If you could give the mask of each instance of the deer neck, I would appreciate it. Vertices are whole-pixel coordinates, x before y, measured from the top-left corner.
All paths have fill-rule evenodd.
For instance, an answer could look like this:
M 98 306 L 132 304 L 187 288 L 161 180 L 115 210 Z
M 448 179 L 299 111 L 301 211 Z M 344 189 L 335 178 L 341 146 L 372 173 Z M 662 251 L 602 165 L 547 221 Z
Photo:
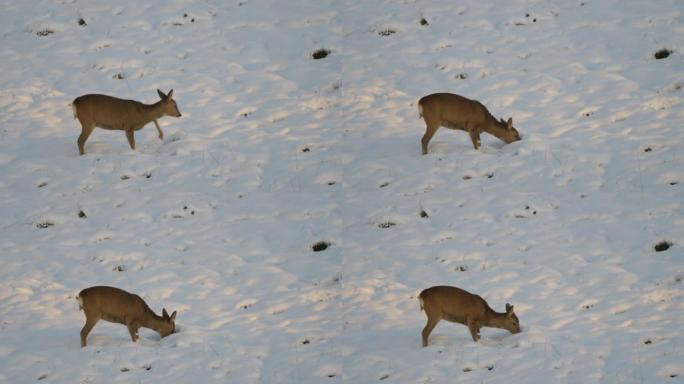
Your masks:
M 483 131 L 488 133 L 502 140 L 506 135 L 507 131 L 507 127 L 503 125 L 494 118 L 490 116 L 490 124 L 486 124 Z
M 162 105 L 162 99 L 156 103 L 152 104 L 142 104 L 142 109 L 141 107 L 143 117 L 148 121 L 156 120 L 160 118 L 164 115 Z
M 143 324 L 141 324 L 143 327 L 151 329 L 158 332 L 164 327 L 165 323 L 164 319 L 160 316 L 155 313 L 150 308 L 146 308 L 145 318 Z
M 487 316 L 489 320 L 489 322 L 488 326 L 494 328 L 498 328 L 505 329 L 504 325 L 506 321 L 508 316 L 507 313 L 499 313 L 495 311 L 490 308 L 488 308 L 487 312 L 488 312 Z

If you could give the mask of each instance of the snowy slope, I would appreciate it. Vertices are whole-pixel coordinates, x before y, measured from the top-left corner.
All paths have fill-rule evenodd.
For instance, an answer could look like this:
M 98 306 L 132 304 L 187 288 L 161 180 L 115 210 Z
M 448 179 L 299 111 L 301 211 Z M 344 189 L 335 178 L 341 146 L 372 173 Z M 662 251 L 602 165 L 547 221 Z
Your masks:
M 109 2 L 28 0 L 1 4 L 0 50 L 0 382 L 6 383 L 317 383 L 328 382 L 449 383 L 672 383 L 684 380 L 684 109 L 684 6 L 681 1 L 497 1 L 483 6 L 480 1 L 277 1 L 273 0 Z M 173 90 L 183 118 L 161 118 L 165 139 L 160 143 L 152 124 L 137 133 L 137 151 L 131 151 L 122 132 L 96 130 L 86 144 L 86 156 L 78 156 L 76 140 L 81 130 L 68 104 L 79 95 L 97 92 L 154 103 L 157 89 Z M 441 129 L 431 142 L 429 156 L 419 154 L 424 124 L 417 116 L 416 99 L 441 90 L 481 100 L 496 117 L 512 117 L 524 140 L 508 145 L 485 135 L 481 151 L 474 151 L 466 134 Z M 512 302 L 524 328 L 521 334 L 484 328 L 481 343 L 473 343 L 465 326 L 443 322 L 432 332 L 429 348 L 421 348 L 420 332 L 425 322 L 416 298 L 421 289 L 440 284 L 456 285 L 481 295 L 497 310 Z M 177 333 L 163 339 L 151 330 L 142 330 L 139 344 L 132 344 L 124 326 L 101 322 L 91 332 L 87 349 L 80 348 L 78 334 L 85 319 L 73 297 L 90 285 L 114 285 L 141 295 L 154 310 L 178 310 Z M 318 48 L 331 51 L 323 60 L 311 59 Z M 665 60 L 653 58 L 660 48 L 673 51 Z M 324 240 L 330 247 L 314 253 L 311 246 Z M 672 246 L 659 253 L 653 247 L 662 241 Z

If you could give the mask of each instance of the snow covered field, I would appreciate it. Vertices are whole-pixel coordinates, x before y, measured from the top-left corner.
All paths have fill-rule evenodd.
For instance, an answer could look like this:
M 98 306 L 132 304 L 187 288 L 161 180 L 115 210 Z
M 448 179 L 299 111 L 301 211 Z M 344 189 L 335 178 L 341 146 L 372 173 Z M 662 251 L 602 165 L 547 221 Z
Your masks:
M 256 0 L 224 1 L 3 1 L 0 22 L 0 383 L 680 383 L 684 375 L 684 2 L 607 0 L 458 2 L 449 0 L 299 1 Z M 86 143 L 86 156 L 79 156 L 76 141 L 81 129 L 68 104 L 80 94 L 101 93 L 153 103 L 158 89 L 173 91 L 183 117 L 159 120 L 166 137 L 161 143 L 152 123 L 136 134 L 137 151 L 130 151 L 124 133 L 97 129 Z M 481 151 L 474 151 L 467 134 L 441 129 L 432 140 L 429 155 L 421 156 L 419 142 L 425 128 L 414 105 L 420 97 L 442 90 L 482 101 L 496 117 L 511 117 L 524 140 L 507 145 L 485 134 Z M 496 311 L 511 302 L 522 323 L 523 333 L 484 328 L 481 342 L 473 343 L 465 326 L 443 322 L 432 332 L 429 348 L 421 348 L 420 333 L 426 321 L 415 297 L 422 289 L 439 284 L 455 285 L 483 296 Z M 124 326 L 101 321 L 90 334 L 88 348 L 80 348 L 79 332 L 85 321 L 74 295 L 90 285 L 113 285 L 141 295 L 156 312 L 178 310 L 177 333 L 162 339 L 145 328 L 138 345 L 132 343 Z M 331 53 L 315 61 L 311 54 L 322 48 Z M 669 57 L 655 60 L 654 53 L 670 49 Z M 330 244 L 323 252 L 311 249 L 321 241 Z M 670 248 L 656 252 L 659 242 Z

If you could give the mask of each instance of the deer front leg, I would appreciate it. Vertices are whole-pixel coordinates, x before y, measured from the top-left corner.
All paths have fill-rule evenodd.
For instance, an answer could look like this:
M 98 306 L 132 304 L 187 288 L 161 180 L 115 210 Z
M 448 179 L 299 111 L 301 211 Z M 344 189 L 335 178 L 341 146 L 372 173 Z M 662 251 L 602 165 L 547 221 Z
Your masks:
M 473 127 L 472 129 L 468 130 L 471 140 L 475 150 L 479 149 L 481 144 L 480 137 L 481 130 L 477 127 Z
M 154 122 L 154 123 L 158 132 L 158 136 L 161 141 L 163 141 L 163 137 L 164 137 L 163 133 L 156 119 L 152 121 Z
M 132 341 L 134 342 L 137 342 L 139 338 L 138 330 L 138 326 L 136 324 L 132 323 L 128 324 L 127 325 Z
M 126 136 L 128 140 L 130 146 L 132 150 L 135 150 L 135 145 L 134 130 L 132 129 L 128 130 L 126 130 Z
M 476 323 L 478 322 L 469 319 L 467 325 L 470 331 L 472 337 L 475 342 L 477 342 L 480 338 L 480 328 L 479 324 Z

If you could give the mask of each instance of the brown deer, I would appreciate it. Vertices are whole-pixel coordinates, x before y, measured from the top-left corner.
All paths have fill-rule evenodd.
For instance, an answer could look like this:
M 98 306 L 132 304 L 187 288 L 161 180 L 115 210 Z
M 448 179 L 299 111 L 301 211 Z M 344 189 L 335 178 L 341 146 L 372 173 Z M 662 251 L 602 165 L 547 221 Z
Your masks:
M 480 134 L 485 131 L 507 143 L 515 142 L 522 139 L 519 133 L 513 126 L 511 117 L 506 123 L 503 119 L 498 121 L 491 114 L 484 105 L 477 101 L 468 99 L 459 95 L 447 93 L 436 93 L 421 98 L 418 102 L 419 115 L 423 118 L 426 124 L 426 131 L 421 140 L 423 156 L 428 153 L 428 144 L 439 127 L 462 130 L 469 133 L 473 146 L 477 151 L 480 147 Z
M 448 286 L 436 286 L 423 290 L 419 295 L 420 306 L 427 316 L 427 323 L 422 332 L 422 343 L 425 348 L 428 344 L 428 337 L 440 320 L 444 320 L 463 324 L 469 327 L 472 338 L 476 343 L 480 338 L 479 329 L 483 327 L 503 328 L 515 334 L 521 331 L 518 319 L 511 304 L 506 304 L 506 313 L 498 313 L 491 309 L 485 300 L 479 296 L 456 287 Z
M 85 153 L 84 148 L 85 142 L 96 127 L 111 130 L 124 130 L 131 149 L 135 150 L 135 143 L 134 132 L 141 129 L 150 122 L 154 122 L 159 135 L 159 139 L 163 141 L 163 133 L 157 121 L 160 117 L 167 116 L 180 117 L 181 115 L 176 103 L 173 99 L 173 89 L 167 94 L 157 90 L 159 96 L 161 100 L 153 104 L 146 104 L 132 100 L 125 100 L 110 96 L 98 94 L 89 94 L 81 96 L 73 100 L 72 105 L 74 117 L 78 119 L 82 127 L 82 131 L 77 141 L 80 155 Z
M 83 309 L 86 318 L 86 322 L 80 333 L 82 347 L 86 347 L 86 339 L 89 333 L 100 319 L 126 325 L 128 329 L 133 343 L 139 339 L 138 331 L 140 327 L 152 329 L 159 333 L 162 338 L 175 332 L 175 324 L 176 310 L 169 316 L 164 308 L 161 316 L 156 315 L 140 296 L 125 291 L 118 288 L 105 286 L 94 286 L 82 290 L 77 297 L 80 309 Z

